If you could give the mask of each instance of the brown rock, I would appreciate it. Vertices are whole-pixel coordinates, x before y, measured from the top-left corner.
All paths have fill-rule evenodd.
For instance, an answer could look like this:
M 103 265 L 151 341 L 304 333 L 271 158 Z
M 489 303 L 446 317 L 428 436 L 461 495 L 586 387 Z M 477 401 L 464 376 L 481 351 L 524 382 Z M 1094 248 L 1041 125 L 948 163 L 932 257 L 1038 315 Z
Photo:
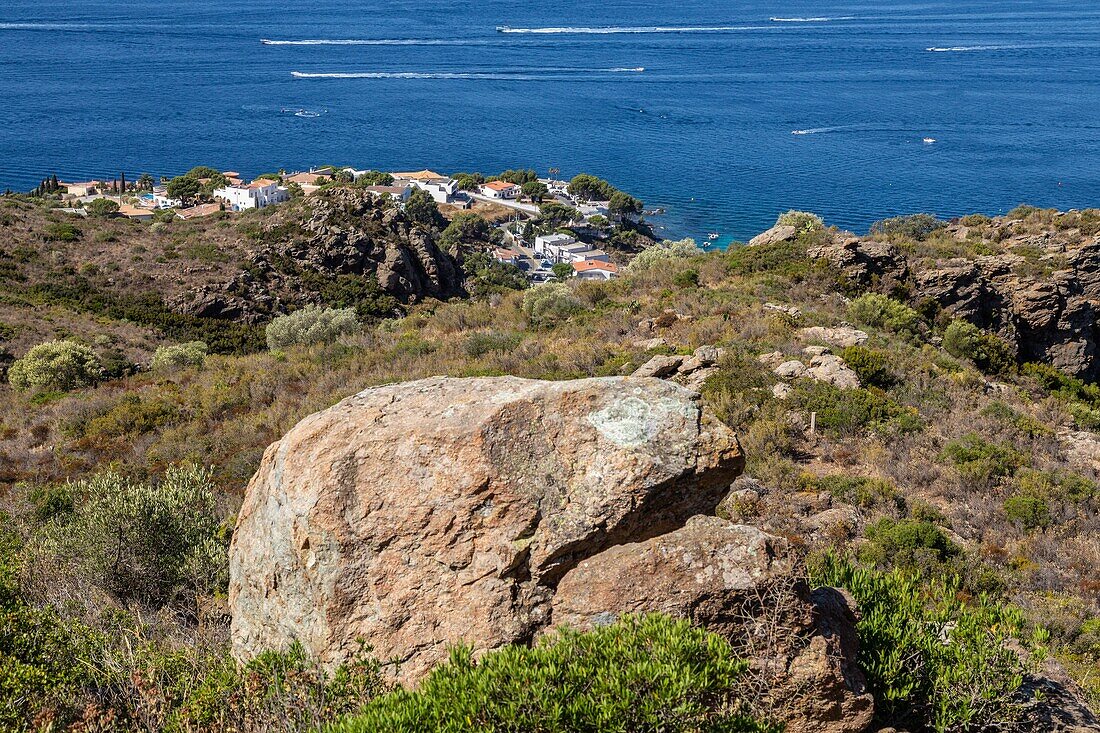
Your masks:
M 632 376 L 639 377 L 656 377 L 661 378 L 670 376 L 676 374 L 685 360 L 685 356 L 675 355 L 658 355 L 653 357 L 634 372 Z
M 586 629 L 613 622 L 621 613 L 659 612 L 688 619 L 730 639 L 735 646 L 753 658 L 753 666 L 761 682 L 761 707 L 785 723 L 787 732 L 854 733 L 865 731 L 873 712 L 873 702 L 865 690 L 865 682 L 854 661 L 856 652 L 855 617 L 847 599 L 837 591 L 808 593 L 786 541 L 753 527 L 736 525 L 714 517 L 695 517 L 679 530 L 638 543 L 613 547 L 579 564 L 561 580 L 553 600 L 553 623 Z
M 797 235 L 797 231 L 795 227 L 790 225 L 777 225 L 754 237 L 749 241 L 748 246 L 759 246 L 776 244 L 793 240 Z
M 413 682 L 446 656 L 448 646 L 463 640 L 482 650 L 525 641 L 549 622 L 550 598 L 559 579 L 586 559 L 611 547 L 676 529 L 696 513 L 711 513 L 744 463 L 735 436 L 698 406 L 698 395 L 672 383 L 654 379 L 610 378 L 552 382 L 508 378 L 431 379 L 370 389 L 305 419 L 269 449 L 247 490 L 230 553 L 233 652 L 242 659 L 299 640 L 311 655 L 331 666 L 347 658 L 361 637 L 384 657 L 401 659 L 400 679 Z

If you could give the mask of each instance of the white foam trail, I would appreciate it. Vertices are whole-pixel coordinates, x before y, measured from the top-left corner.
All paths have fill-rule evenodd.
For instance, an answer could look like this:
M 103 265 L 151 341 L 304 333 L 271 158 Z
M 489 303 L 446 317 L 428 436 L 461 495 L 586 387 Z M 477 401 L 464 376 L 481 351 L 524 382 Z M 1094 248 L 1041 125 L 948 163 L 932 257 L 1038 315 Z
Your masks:
M 560 68 L 520 69 L 494 72 L 308 72 L 292 71 L 291 75 L 296 78 L 305 79 L 464 79 L 487 80 L 534 80 L 546 78 L 550 75 L 559 73 L 578 74 L 621 73 L 641 73 L 645 71 L 644 67 L 594 69 Z
M 961 52 L 975 52 L 986 51 L 1007 50 L 1023 48 L 1019 46 L 993 45 L 987 45 L 983 46 L 965 46 L 943 47 L 930 47 L 925 50 L 928 52 L 944 53 Z
M 813 128 L 805 129 L 793 130 L 791 134 L 794 135 L 809 135 L 820 134 L 849 129 L 855 129 L 860 126 L 834 126 L 832 127 Z
M 496 29 L 501 33 L 514 34 L 582 34 L 603 35 L 626 34 L 663 34 L 686 33 L 718 33 L 749 30 L 767 30 L 768 26 L 686 26 L 682 27 L 668 26 L 616 27 L 552 27 L 530 28 L 515 28 L 508 26 L 501 26 Z
M 769 21 L 780 23 L 819 23 L 846 20 L 853 20 L 856 16 L 844 16 L 840 17 L 771 17 Z
M 109 27 L 105 25 L 81 23 L 47 23 L 25 22 L 7 22 L 5 23 L 0 23 L 0 30 L 90 30 Z
M 285 40 L 265 39 L 261 38 L 260 41 L 262 45 L 279 46 L 399 46 L 436 45 L 483 45 L 484 41 L 470 40 L 422 39 L 305 39 Z

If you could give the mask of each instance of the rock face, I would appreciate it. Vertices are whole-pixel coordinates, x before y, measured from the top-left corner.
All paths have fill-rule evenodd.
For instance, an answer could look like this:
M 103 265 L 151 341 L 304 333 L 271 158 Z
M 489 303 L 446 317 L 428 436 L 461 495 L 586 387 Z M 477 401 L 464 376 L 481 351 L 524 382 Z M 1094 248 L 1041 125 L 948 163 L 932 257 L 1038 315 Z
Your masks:
M 580 562 L 610 547 L 677 529 L 696 513 L 711 513 L 744 463 L 735 435 L 699 408 L 696 394 L 672 383 L 653 379 L 616 378 L 547 382 L 508 378 L 434 379 L 367 390 L 303 421 L 267 452 L 247 491 L 231 550 L 231 599 L 234 651 L 243 658 L 299 639 L 312 654 L 328 664 L 343 660 L 363 638 L 385 658 L 400 658 L 402 679 L 415 680 L 444 658 L 448 646 L 465 639 L 481 650 L 526 640 L 551 621 L 551 596 L 559 581 Z
M 300 204 L 301 209 L 282 212 L 283 220 L 268 222 L 257 236 L 263 243 L 249 253 L 245 267 L 227 282 L 209 284 L 181 294 L 170 305 L 174 310 L 193 315 L 253 322 L 303 303 L 322 302 L 318 288 L 337 284 L 341 278 L 363 278 L 377 282 L 378 293 L 392 296 L 399 302 L 413 302 L 428 296 L 442 298 L 462 294 L 463 275 L 454 255 L 438 248 L 433 233 L 409 221 L 400 210 L 375 198 L 371 193 L 349 188 L 339 188 L 309 197 Z
M 795 227 L 790 225 L 777 225 L 749 240 L 748 246 L 760 246 L 776 244 L 793 240 L 797 235 L 797 231 Z
M 1021 361 L 1046 362 L 1091 382 L 1100 378 L 1100 238 L 1051 232 L 1013 235 L 1012 222 L 997 222 L 1000 241 L 986 245 L 1004 250 L 1001 254 L 944 260 L 912 268 L 903 253 L 891 244 L 852 236 L 840 236 L 809 251 L 811 256 L 823 258 L 842 272 L 847 280 L 859 289 L 886 292 L 909 292 L 914 302 L 934 302 L 948 314 L 993 331 L 1014 345 Z M 1030 261 L 1012 252 L 1016 250 L 1040 253 Z

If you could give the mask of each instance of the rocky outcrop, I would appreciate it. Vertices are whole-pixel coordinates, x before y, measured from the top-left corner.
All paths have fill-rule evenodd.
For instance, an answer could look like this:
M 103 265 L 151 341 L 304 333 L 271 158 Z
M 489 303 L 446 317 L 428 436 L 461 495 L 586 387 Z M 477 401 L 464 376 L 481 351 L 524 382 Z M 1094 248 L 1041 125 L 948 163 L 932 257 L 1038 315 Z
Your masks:
M 552 589 L 580 562 L 610 547 L 678 529 L 695 513 L 712 513 L 744 462 L 735 435 L 699 408 L 697 395 L 675 384 L 655 379 L 605 378 L 562 383 L 507 378 L 437 379 L 370 389 L 304 420 L 267 452 L 247 491 L 232 545 L 230 598 L 234 649 L 243 658 L 299 639 L 310 653 L 329 664 L 343 660 L 363 638 L 384 657 L 401 659 L 401 678 L 414 681 L 445 657 L 448 646 L 465 639 L 481 650 L 526 640 L 549 623 Z
M 690 356 L 676 355 L 656 355 L 633 372 L 633 377 L 657 377 L 674 381 L 696 391 L 701 389 L 706 380 L 718 372 L 717 363 L 725 351 L 717 346 L 706 345 L 698 348 Z
M 797 231 L 795 227 L 790 225 L 777 225 L 749 240 L 748 246 L 762 246 L 771 245 L 794 240 L 797 235 Z
M 378 295 L 388 295 L 405 304 L 429 297 L 443 298 L 462 294 L 463 275 L 453 253 L 444 252 L 436 244 L 433 232 L 411 222 L 400 209 L 355 188 L 337 188 L 305 198 L 298 206 L 280 212 L 280 217 L 264 221 L 255 236 L 262 243 L 248 253 L 243 268 L 227 281 L 212 283 L 181 293 L 169 305 L 175 310 L 190 315 L 254 322 L 307 303 L 323 303 L 326 289 L 357 288 L 364 294 L 376 284 Z
M 464 641 L 479 651 L 529 641 L 562 622 L 586 629 L 629 612 L 662 612 L 685 617 L 724 635 L 753 663 L 747 681 L 769 714 L 787 721 L 787 730 L 853 733 L 867 726 L 872 704 L 854 662 L 853 623 L 811 595 L 786 540 L 712 516 L 745 461 L 734 434 L 700 408 L 697 393 L 662 379 L 625 377 L 552 382 L 508 378 L 434 379 L 369 389 L 301 422 L 267 452 L 247 491 L 230 551 L 233 650 L 241 659 L 299 640 L 320 661 L 337 665 L 366 641 L 381 658 L 400 660 L 399 679 L 414 683 L 447 655 L 448 646 Z M 706 346 L 687 360 L 710 363 L 718 354 Z
M 995 220 L 989 234 L 996 233 L 997 241 L 983 244 L 1002 250 L 999 254 L 943 260 L 912 267 L 903 253 L 889 243 L 842 234 L 809 250 L 809 255 L 825 259 L 842 273 L 845 281 L 857 290 L 874 290 L 891 294 L 908 293 L 914 303 L 933 303 L 953 318 L 960 318 L 994 332 L 1014 345 L 1021 361 L 1047 362 L 1069 373 L 1095 382 L 1100 376 L 1100 238 L 1083 238 L 1078 231 L 1013 235 L 1013 222 Z M 1013 251 L 1031 252 L 1030 259 Z

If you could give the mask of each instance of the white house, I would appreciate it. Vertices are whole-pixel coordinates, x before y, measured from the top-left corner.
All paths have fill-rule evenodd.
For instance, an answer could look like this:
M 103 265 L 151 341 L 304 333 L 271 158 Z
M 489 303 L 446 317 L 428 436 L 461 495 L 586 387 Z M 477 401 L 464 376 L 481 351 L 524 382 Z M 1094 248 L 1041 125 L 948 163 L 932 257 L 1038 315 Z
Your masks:
M 580 279 L 597 280 L 609 280 L 618 276 L 618 269 L 615 265 L 605 261 L 595 260 L 583 260 L 574 262 L 572 264 L 574 276 Z
M 380 198 L 388 197 L 396 201 L 403 203 L 408 199 L 413 188 L 412 184 L 387 186 L 379 185 L 366 186 L 365 190 Z
M 535 254 L 545 258 L 558 261 L 560 248 L 570 245 L 575 244 L 576 240 L 572 237 L 564 234 L 537 235 L 533 247 Z
M 427 192 L 436 203 L 450 203 L 458 190 L 457 184 L 453 180 L 445 179 L 439 179 L 437 180 L 414 180 L 410 181 L 411 185 Z
M 166 187 L 154 187 L 152 194 L 152 198 L 153 208 L 158 209 L 177 208 L 182 206 L 182 201 L 167 195 Z
M 513 199 L 518 198 L 522 192 L 521 186 L 505 181 L 492 181 L 485 184 L 480 187 L 480 193 L 487 197 L 498 199 Z
M 562 262 L 573 263 L 589 261 L 609 262 L 609 256 L 603 250 L 595 249 L 591 249 L 585 244 L 579 243 L 577 244 L 568 246 L 561 249 L 558 260 Z
M 495 248 L 493 254 L 493 259 L 499 262 L 506 264 L 518 265 L 519 259 L 518 253 L 509 249 Z
M 253 208 L 261 208 L 288 200 L 290 195 L 288 189 L 279 185 L 276 181 L 268 179 L 257 179 L 251 183 L 238 186 L 229 186 L 217 189 L 213 192 L 214 196 L 225 200 L 228 208 L 234 211 L 240 211 Z

